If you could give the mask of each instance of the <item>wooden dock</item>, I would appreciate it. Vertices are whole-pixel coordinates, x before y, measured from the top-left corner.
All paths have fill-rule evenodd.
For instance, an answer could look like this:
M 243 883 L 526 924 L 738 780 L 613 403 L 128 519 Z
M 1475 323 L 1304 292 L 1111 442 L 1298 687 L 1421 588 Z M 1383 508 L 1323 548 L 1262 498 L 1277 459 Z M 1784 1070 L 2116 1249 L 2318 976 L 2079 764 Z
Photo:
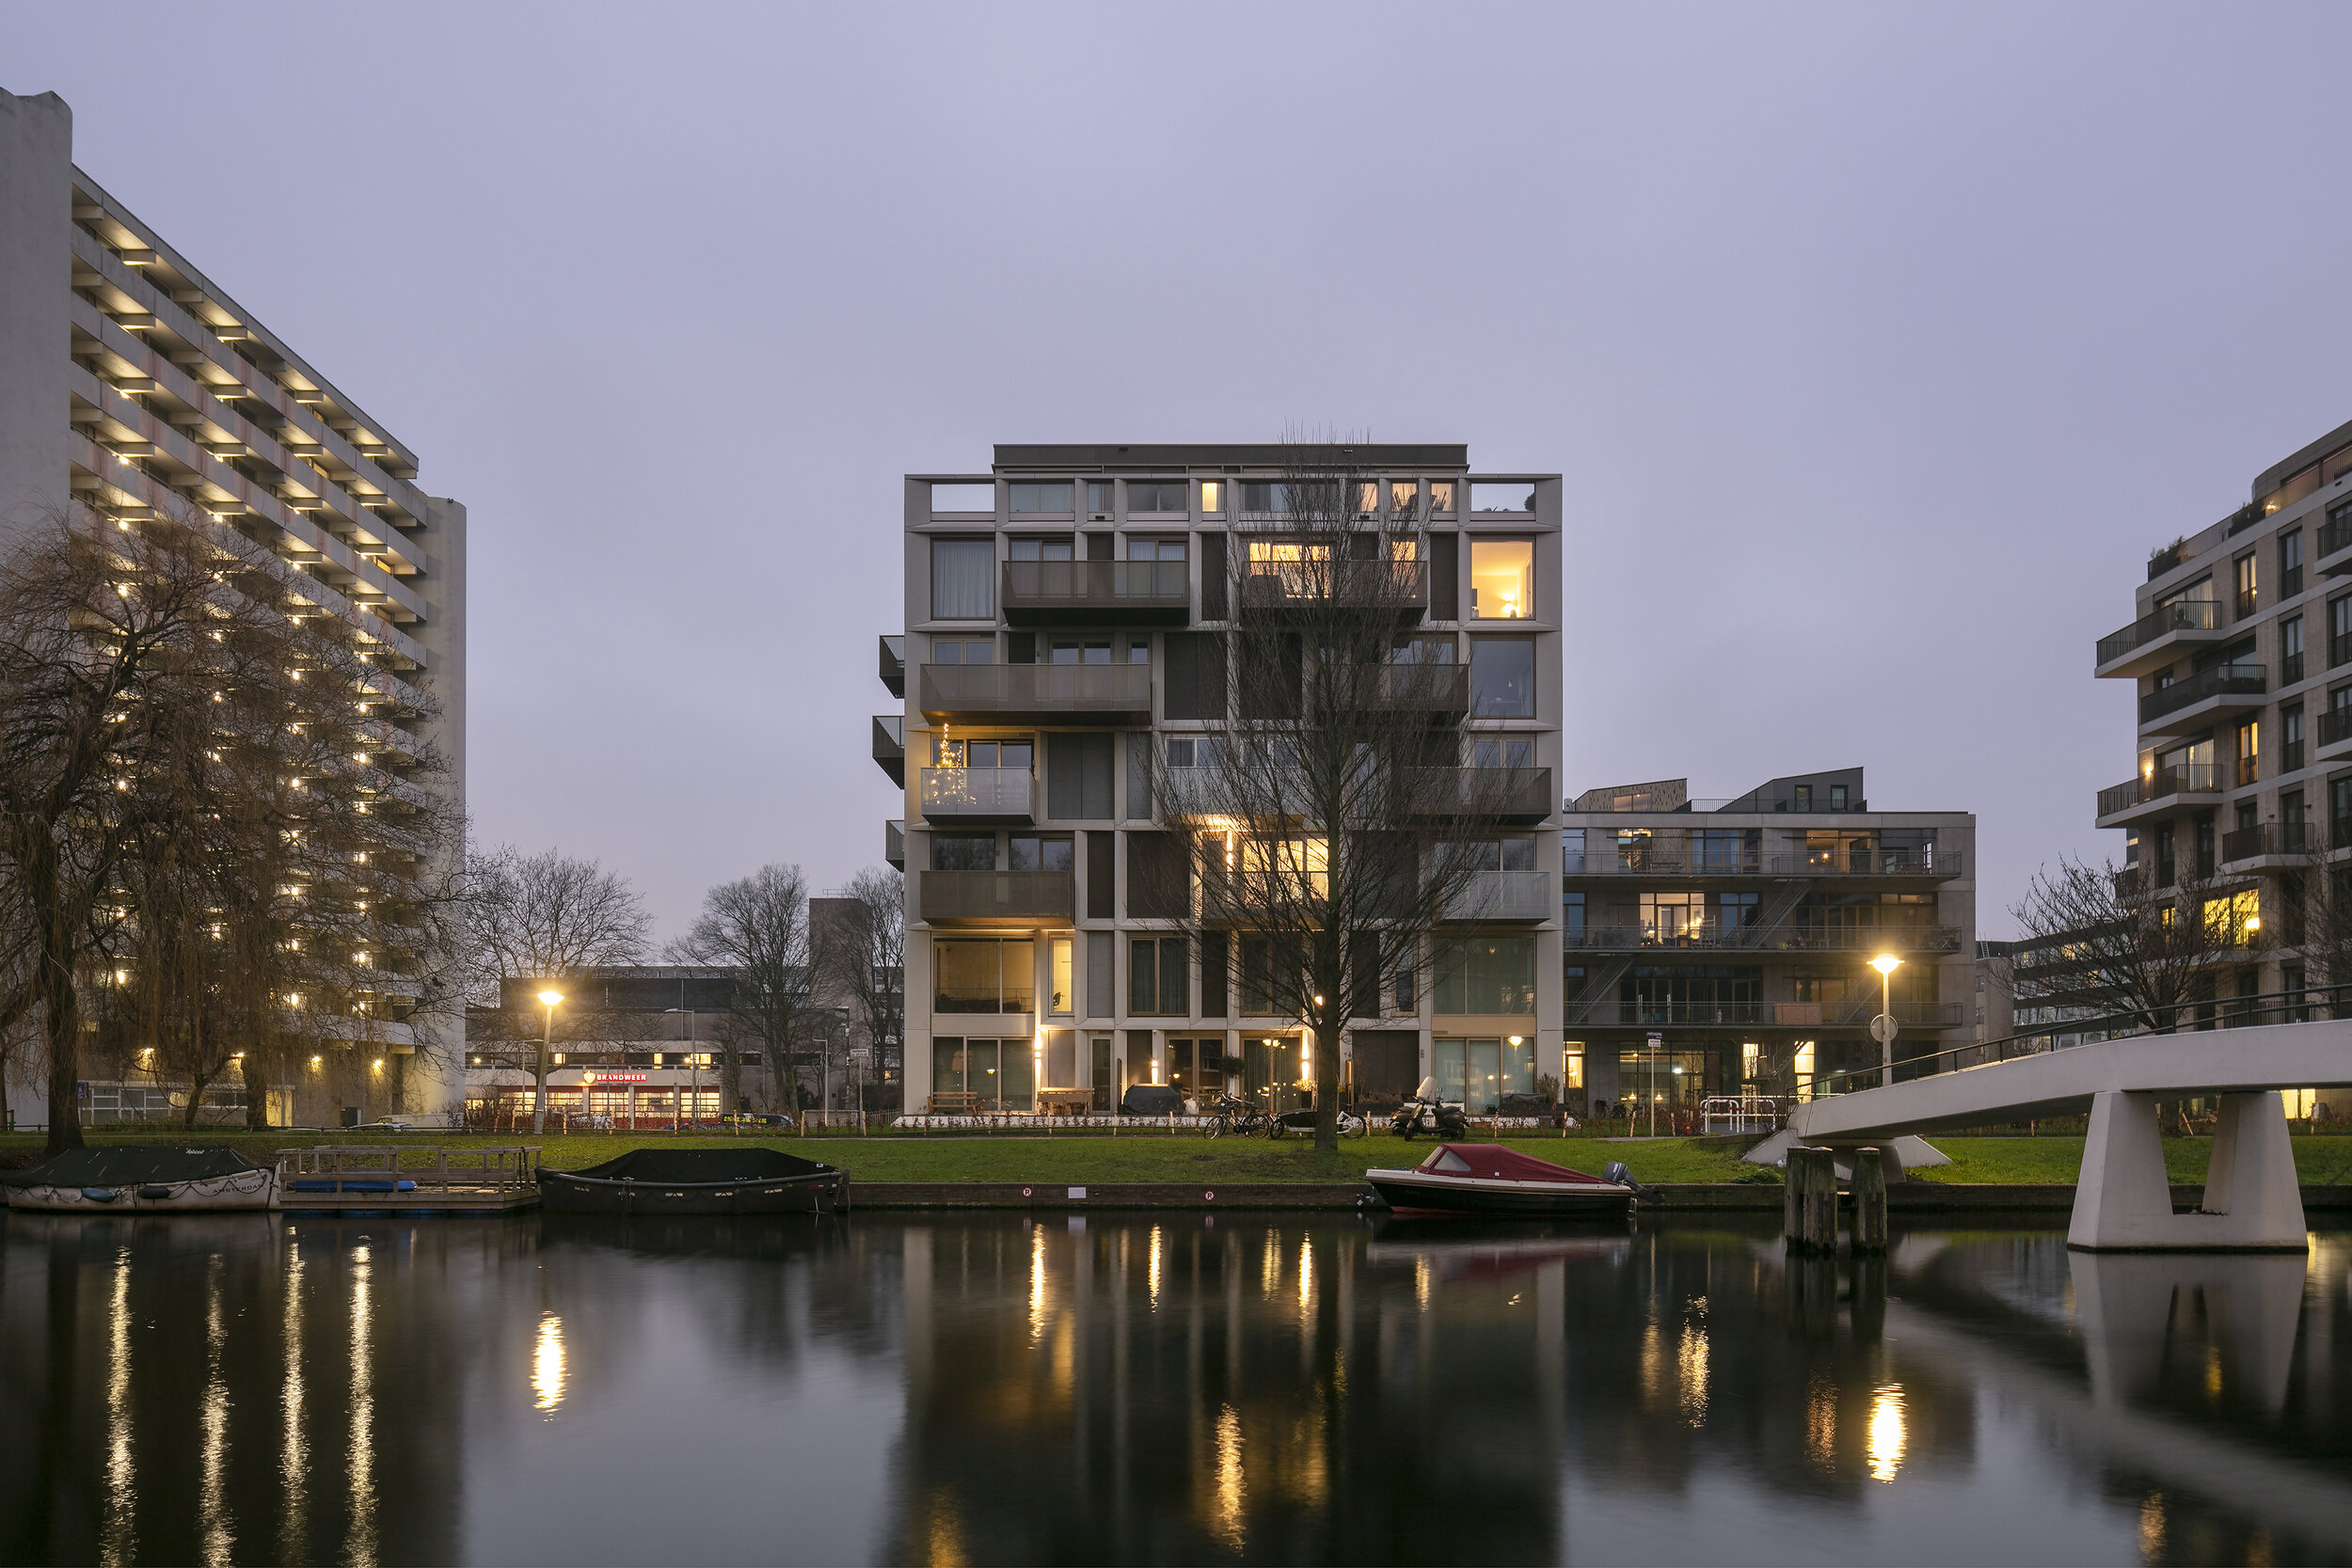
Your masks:
M 333 1145 L 278 1150 L 280 1180 L 277 1207 L 282 1212 L 313 1215 L 505 1215 L 540 1207 L 536 1178 L 542 1150 L 536 1146 L 469 1148 Z

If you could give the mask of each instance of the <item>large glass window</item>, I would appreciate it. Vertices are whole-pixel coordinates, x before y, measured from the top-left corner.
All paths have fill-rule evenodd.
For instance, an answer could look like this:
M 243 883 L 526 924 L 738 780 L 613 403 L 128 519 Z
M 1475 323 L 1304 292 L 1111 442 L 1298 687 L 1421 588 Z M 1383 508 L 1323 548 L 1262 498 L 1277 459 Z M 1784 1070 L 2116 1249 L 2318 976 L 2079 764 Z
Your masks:
M 1184 514 L 1186 510 L 1185 483 L 1180 480 L 1129 480 L 1127 483 L 1128 510 L 1130 514 Z M 1213 489 L 1214 485 L 1204 485 L 1204 490 Z
M 1529 937 L 1496 936 L 1440 945 L 1436 958 L 1435 1008 L 1438 1014 L 1503 1015 L 1532 1015 L 1534 1010 L 1534 940 Z
M 1014 539 L 1008 541 L 1009 558 L 1013 561 L 1069 562 L 1073 559 L 1073 542 L 1068 536 L 1058 537 Z
M 1016 482 L 1009 485 L 1010 512 L 1014 514 L 1068 514 L 1073 511 L 1073 488 L 1072 481 L 1055 482 Z
M 1130 1010 L 1133 1014 L 1183 1016 L 1189 1012 L 1187 941 L 1182 937 L 1170 938 L 1137 938 L 1131 940 Z
M 1471 691 L 1473 715 L 1485 718 L 1534 717 L 1535 709 L 1535 675 L 1534 642 L 1530 639 L 1488 637 L 1471 640 Z
M 1066 872 L 1073 869 L 1073 842 L 1070 834 L 1014 833 L 1008 838 L 1009 869 L 1016 871 L 1044 871 Z
M 931 617 L 935 619 L 993 619 L 995 556 L 993 539 L 932 539 L 931 544 L 932 589 Z
M 988 871 L 995 869 L 996 840 L 993 833 L 954 833 L 935 832 L 930 835 L 930 869 L 945 871 Z
M 1434 1039 L 1433 1061 L 1440 1101 L 1462 1104 L 1470 1115 L 1493 1115 L 1499 1110 L 1502 1096 L 1508 1094 L 1532 1095 L 1535 1092 L 1534 1041 L 1525 1036 L 1506 1038 Z
M 1245 482 L 1241 484 L 1241 510 L 1246 514 L 1274 515 L 1287 513 L 1290 509 L 1287 487 L 1280 483 Z
M 1130 536 L 1127 541 L 1127 554 L 1130 561 L 1158 561 L 1181 562 L 1186 559 L 1186 541 L 1182 538 L 1156 538 Z
M 1035 1009 L 1034 942 L 1030 940 L 940 939 L 933 942 L 934 1011 L 961 1013 L 1026 1013 Z
M 1049 1011 L 1058 1015 L 1067 1015 L 1074 1010 L 1073 981 L 1073 939 L 1066 936 L 1050 939 L 1049 981 L 1050 993 Z M 1075 1083 L 1074 1065 L 1072 1069 L 1073 1076 L 1055 1079 L 1056 1084 L 1067 1086 Z M 1068 1035 L 1067 1030 L 1057 1033 Z
M 1530 541 L 1472 539 L 1470 546 L 1471 618 L 1484 620 L 1530 618 L 1535 614 L 1533 572 L 1534 544 Z

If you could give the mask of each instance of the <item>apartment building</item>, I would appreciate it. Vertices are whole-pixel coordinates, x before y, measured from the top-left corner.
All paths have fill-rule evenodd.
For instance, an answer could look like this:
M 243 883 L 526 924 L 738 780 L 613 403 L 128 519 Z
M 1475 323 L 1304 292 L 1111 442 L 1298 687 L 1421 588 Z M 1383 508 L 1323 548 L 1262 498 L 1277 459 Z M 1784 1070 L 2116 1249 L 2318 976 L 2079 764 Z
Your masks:
M 1751 1093 L 1801 1096 L 1821 1076 L 1879 1064 L 1883 1054 L 1868 1027 L 1882 1006 L 1882 980 L 1873 958 L 1899 959 L 1889 978 L 1899 1061 L 1966 1043 L 1972 1032 L 1977 969 L 1972 813 L 1872 811 L 1861 768 L 1777 778 L 1738 798 L 1693 800 L 1680 778 L 1587 790 L 1563 817 L 1564 1081 L 1587 1102 L 1690 1101 Z
M 998 446 L 991 471 L 905 477 L 905 633 L 882 639 L 882 678 L 904 707 L 874 720 L 875 759 L 905 792 L 905 816 L 886 826 L 887 854 L 908 870 L 905 1069 L 910 1110 L 941 1094 L 1016 1112 L 1052 1102 L 1108 1109 L 1128 1084 L 1164 1083 L 1204 1100 L 1229 1089 L 1292 1104 L 1305 1044 L 1297 1020 L 1252 1013 L 1245 963 L 1194 951 L 1148 911 L 1136 860 L 1170 824 L 1149 784 L 1155 754 L 1172 773 L 1208 755 L 1229 710 L 1223 652 L 1242 596 L 1283 561 L 1287 451 L 1270 446 Z M 1486 900 L 1345 1032 L 1341 1058 L 1359 1093 L 1407 1093 L 1424 1074 L 1472 1104 L 1535 1089 L 1558 1064 L 1559 914 L 1553 904 L 1561 704 L 1559 478 L 1473 472 L 1463 445 L 1357 446 L 1350 460 L 1369 475 L 1359 528 L 1414 585 L 1396 658 L 1461 667 L 1454 710 L 1441 715 L 1464 768 L 1508 762 L 1529 777 L 1525 812 L 1489 845 L 1498 879 L 1524 879 L 1534 896 Z
M 2095 675 L 2133 682 L 2137 695 L 2137 764 L 2127 781 L 2098 792 L 2096 825 L 2124 832 L 2124 863 L 2146 870 L 2158 890 L 2192 885 L 2225 913 L 2242 943 L 2242 959 L 2216 982 L 2218 993 L 2248 995 L 2301 987 L 2305 967 L 2295 952 L 2302 911 L 2280 883 L 2352 840 L 2352 422 L 2279 460 L 2254 477 L 2249 500 L 2217 522 L 2159 550 L 2149 560 L 2130 624 L 2097 641 Z
M 72 112 L 58 96 L 0 94 L 0 544 L 65 513 L 75 500 L 112 519 L 209 518 L 258 546 L 255 559 L 275 562 L 298 599 L 356 627 L 367 656 L 359 694 L 373 700 L 378 787 L 399 796 L 404 761 L 428 741 L 448 764 L 442 786 L 463 797 L 465 771 L 465 507 L 419 488 L 416 453 L 72 161 Z M 297 1119 L 333 1116 L 338 1104 L 384 1103 L 378 1051 L 405 1057 L 415 1039 L 400 1019 L 414 992 L 388 967 L 367 1027 L 368 1046 L 287 1087 Z M 402 1078 L 401 1110 L 425 1116 L 456 1110 L 460 1072 L 453 1058 Z

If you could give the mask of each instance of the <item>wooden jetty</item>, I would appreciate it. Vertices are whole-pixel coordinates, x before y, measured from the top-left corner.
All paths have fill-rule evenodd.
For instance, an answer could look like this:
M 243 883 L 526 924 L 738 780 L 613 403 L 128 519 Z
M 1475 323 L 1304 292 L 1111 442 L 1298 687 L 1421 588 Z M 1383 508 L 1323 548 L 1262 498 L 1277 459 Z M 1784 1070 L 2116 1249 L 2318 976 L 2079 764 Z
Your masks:
M 508 1214 L 539 1207 L 537 1174 L 543 1149 L 538 1146 L 464 1148 L 342 1145 L 279 1149 L 280 1176 L 277 1207 L 283 1212 L 320 1215 L 355 1214 L 460 1215 Z

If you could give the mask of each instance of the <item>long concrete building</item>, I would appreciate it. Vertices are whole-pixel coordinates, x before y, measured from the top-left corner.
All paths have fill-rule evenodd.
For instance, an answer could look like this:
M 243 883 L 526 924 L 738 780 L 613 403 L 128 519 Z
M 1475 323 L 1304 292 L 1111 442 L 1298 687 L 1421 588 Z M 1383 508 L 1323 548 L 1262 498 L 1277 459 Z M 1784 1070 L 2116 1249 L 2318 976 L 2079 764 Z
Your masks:
M 72 111 L 56 93 L 20 96 L 0 89 L 0 545 L 67 513 L 73 501 L 119 519 L 209 515 L 276 557 L 295 597 L 356 627 L 386 702 L 380 736 L 389 768 L 428 742 L 447 763 L 439 786 L 463 800 L 466 753 L 466 508 L 419 487 L 416 453 L 72 160 Z M 371 1064 L 330 1065 L 287 1089 L 287 1115 L 326 1120 L 347 1112 L 437 1115 L 458 1109 L 462 1066 L 450 1051 L 427 1072 L 383 1074 Z M 400 981 L 389 974 L 374 1043 L 398 1055 L 410 1052 Z M 94 1085 L 136 1120 L 154 1086 Z M 405 1084 L 397 1107 L 384 1086 L 389 1075 Z M 428 725 L 400 718 L 415 709 L 437 713 Z
M 904 481 L 905 633 L 882 638 L 882 679 L 904 707 L 874 721 L 875 758 L 906 793 L 905 816 L 887 827 L 889 857 L 908 868 L 905 1072 L 910 1111 L 941 1095 L 1009 1111 L 1083 1101 L 1106 1111 L 1128 1085 L 1168 1083 L 1202 1101 L 1231 1089 L 1285 1108 L 1295 1101 L 1302 1032 L 1296 1019 L 1253 1015 L 1229 966 L 1187 951 L 1130 895 L 1133 867 L 1170 824 L 1148 785 L 1154 749 L 1170 768 L 1188 767 L 1227 719 L 1221 651 L 1252 566 L 1273 567 L 1284 546 L 1283 475 L 1296 455 L 1275 446 L 998 446 L 989 472 L 909 474 Z M 1383 988 L 1379 1012 L 1351 1021 L 1341 1057 L 1359 1095 L 1408 1093 L 1423 1075 L 1483 1111 L 1502 1093 L 1533 1093 L 1560 1071 L 1559 764 L 1562 716 L 1560 484 L 1557 475 L 1474 473 L 1460 444 L 1356 447 L 1371 504 L 1357 522 L 1393 562 L 1412 563 L 1417 594 L 1396 657 L 1461 667 L 1458 706 L 1449 719 L 1461 766 L 1523 768 L 1527 806 L 1480 845 L 1498 895 L 1433 946 L 1420 984 Z

